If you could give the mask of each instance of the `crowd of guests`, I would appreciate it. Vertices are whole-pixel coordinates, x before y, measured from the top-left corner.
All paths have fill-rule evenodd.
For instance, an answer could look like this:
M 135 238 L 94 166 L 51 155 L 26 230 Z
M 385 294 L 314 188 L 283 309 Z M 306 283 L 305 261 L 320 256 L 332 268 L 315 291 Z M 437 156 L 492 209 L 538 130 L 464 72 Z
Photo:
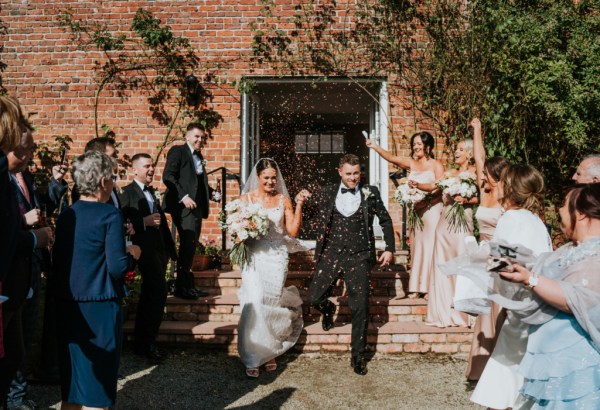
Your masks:
M 127 293 L 124 278 L 137 270 L 141 275 L 141 287 L 134 331 L 134 353 L 156 362 L 165 358 L 154 343 L 162 319 L 167 296 L 166 272 L 168 260 L 178 261 L 175 294 L 183 298 L 195 299 L 206 294 L 195 288 L 191 271 L 191 259 L 199 239 L 202 219 L 208 217 L 209 199 L 218 200 L 220 196 L 209 187 L 201 150 L 207 138 L 202 124 L 192 123 L 187 127 L 184 144 L 172 148 L 169 152 L 163 179 L 168 188 L 166 202 L 180 237 L 179 256 L 158 194 L 152 186 L 155 170 L 154 161 L 148 153 L 136 153 L 131 160 L 132 182 L 121 190 L 116 185 L 118 171 L 115 140 L 106 137 L 94 138 L 86 144 L 84 153 L 54 166 L 51 179 L 46 189 L 38 189 L 28 168 L 33 158 L 35 146 L 31 128 L 17 100 L 11 97 L 0 96 L 0 238 L 3 263 L 0 268 L 0 365 L 0 407 L 26 410 L 36 408 L 36 403 L 25 398 L 27 385 L 23 368 L 37 321 L 42 271 L 46 277 L 41 359 L 37 378 L 61 383 L 62 409 L 107 408 L 115 403 L 122 339 L 122 302 Z M 46 216 L 57 213 L 55 229 L 47 226 Z M 74 183 L 70 191 L 65 177 L 69 172 Z
M 122 300 L 127 291 L 123 278 L 137 268 L 143 277 L 134 334 L 134 352 L 156 362 L 164 357 L 154 344 L 162 318 L 167 295 L 166 270 L 169 259 L 177 260 L 176 296 L 192 300 L 207 294 L 195 288 L 190 265 L 211 200 L 220 199 L 209 185 L 201 150 L 207 138 L 202 124 L 188 125 L 184 144 L 170 148 L 162 177 L 167 189 L 164 210 L 153 186 L 155 163 L 148 153 L 136 153 L 130 162 L 134 180 L 121 190 L 115 184 L 117 172 L 115 140 L 97 137 L 88 143 L 83 154 L 53 167 L 51 180 L 44 195 L 40 193 L 27 169 L 35 150 L 32 130 L 15 98 L 1 96 L 0 103 L 0 250 L 4 264 L 0 265 L 0 403 L 10 409 L 35 409 L 35 403 L 25 399 L 24 357 L 31 342 L 37 316 L 42 271 L 47 277 L 42 345 L 45 371 L 57 365 L 64 409 L 107 408 L 115 403 L 122 338 Z M 466 378 L 477 383 L 471 400 L 489 408 L 534 408 L 546 406 L 596 408 L 600 402 L 600 325 L 597 311 L 600 304 L 600 283 L 593 271 L 600 257 L 600 156 L 585 157 L 572 178 L 577 185 L 568 191 L 560 211 L 561 227 L 569 243 L 552 253 L 552 241 L 542 220 L 544 180 L 540 172 L 528 164 L 511 164 L 502 157 L 486 158 L 480 121 L 472 120 L 473 138 L 458 142 L 452 166 L 447 169 L 434 156 L 434 137 L 425 131 L 412 135 L 410 157 L 395 156 L 367 138 L 367 146 L 389 161 L 409 171 L 408 185 L 431 194 L 430 200 L 416 208 L 424 225 L 411 230 L 411 271 L 408 297 L 428 299 L 427 324 L 434 326 L 474 326 L 474 336 Z M 455 303 L 456 277 L 442 272 L 441 266 L 464 253 L 468 238 L 473 235 L 477 223 L 480 241 L 499 242 L 525 247 L 538 260 L 533 267 L 510 263 L 499 272 L 500 282 L 483 289 L 493 303 L 489 315 L 469 316 Z M 276 164 L 257 170 L 257 189 L 248 193 L 248 199 L 279 201 L 264 206 L 273 212 L 273 223 L 280 228 L 287 219 L 296 227 L 287 232 L 294 237 L 301 222 L 301 205 L 310 195 L 304 192 L 295 200 L 300 204 L 295 211 L 273 187 L 280 177 Z M 331 226 L 344 225 L 360 206 L 357 183 L 361 165 L 352 158 L 339 166 L 342 184 L 334 186 L 329 199 L 336 209 L 352 208 L 348 215 L 333 213 Z M 475 199 L 441 194 L 437 182 L 442 178 L 472 172 L 480 189 Z M 367 327 L 355 326 L 353 309 L 353 366 L 356 373 L 367 374 L 363 356 Z M 445 216 L 455 202 L 463 205 L 468 224 L 452 227 Z M 247 364 L 249 377 L 258 377 L 258 365 L 265 363 L 276 369 L 273 352 L 261 360 Z M 168 227 L 165 211 L 171 214 L 180 239 L 179 253 Z M 330 330 L 335 307 L 323 306 L 323 329 Z M 55 231 L 46 225 L 46 216 L 58 210 Z M 497 291 L 508 283 L 525 285 L 512 292 Z M 326 294 L 333 284 L 327 279 L 317 287 Z M 74 183 L 71 193 L 64 178 L 69 171 Z M 356 173 L 345 177 L 341 170 L 344 166 Z M 371 255 L 371 242 L 359 251 Z M 276 276 L 284 284 L 286 270 Z M 359 300 L 366 306 L 367 291 Z M 314 306 L 325 302 L 315 296 Z M 356 227 L 364 221 L 357 216 Z M 283 219 L 281 209 L 290 214 Z
M 473 119 L 473 139 L 465 139 L 457 144 L 452 168 L 445 171 L 440 162 L 433 158 L 433 137 L 425 131 L 412 135 L 410 157 L 396 157 L 368 139 L 366 144 L 391 163 L 410 171 L 408 185 L 433 194 L 433 199 L 417 208 L 424 225 L 410 233 L 411 267 L 408 297 L 423 297 L 428 300 L 426 324 L 441 327 L 474 325 L 474 335 L 466 375 L 476 386 L 471 398 L 473 402 L 492 409 L 521 408 L 598 408 L 600 404 L 600 324 L 597 313 L 600 302 L 600 288 L 593 268 L 600 255 L 600 183 L 600 156 L 592 155 L 583 160 L 572 178 L 577 185 L 569 191 L 559 212 L 562 231 L 570 242 L 553 253 L 552 243 L 547 227 L 540 217 L 544 211 L 543 193 L 544 179 L 540 172 L 530 165 L 510 163 L 502 157 L 486 158 L 480 120 Z M 510 263 L 499 272 L 500 277 L 523 286 L 511 291 L 504 290 L 508 285 L 498 278 L 490 285 L 480 287 L 492 301 L 489 315 L 480 314 L 475 319 L 459 309 L 459 304 L 455 297 L 457 278 L 443 274 L 439 267 L 465 253 L 466 239 L 474 234 L 474 221 L 479 227 L 479 241 L 511 244 L 527 248 L 533 257 L 540 257 L 534 267 Z M 435 183 L 442 175 L 449 176 L 466 171 L 474 172 L 480 189 L 478 197 L 467 200 L 459 196 L 449 197 L 441 192 Z M 452 203 L 459 201 L 464 205 L 469 224 L 458 228 L 449 226 L 446 215 Z M 461 277 L 466 272 L 454 272 Z

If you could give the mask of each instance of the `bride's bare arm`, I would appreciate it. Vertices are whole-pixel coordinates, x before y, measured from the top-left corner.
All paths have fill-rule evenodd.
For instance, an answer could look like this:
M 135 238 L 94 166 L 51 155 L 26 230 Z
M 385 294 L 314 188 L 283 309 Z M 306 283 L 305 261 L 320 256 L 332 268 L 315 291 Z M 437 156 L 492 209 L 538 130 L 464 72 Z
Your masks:
M 302 221 L 302 207 L 304 203 L 311 195 L 308 191 L 302 190 L 296 197 L 296 208 L 294 209 L 291 201 L 288 197 L 284 197 L 284 205 L 285 221 L 286 229 L 288 233 L 291 237 L 296 237 L 298 234 L 301 227 Z

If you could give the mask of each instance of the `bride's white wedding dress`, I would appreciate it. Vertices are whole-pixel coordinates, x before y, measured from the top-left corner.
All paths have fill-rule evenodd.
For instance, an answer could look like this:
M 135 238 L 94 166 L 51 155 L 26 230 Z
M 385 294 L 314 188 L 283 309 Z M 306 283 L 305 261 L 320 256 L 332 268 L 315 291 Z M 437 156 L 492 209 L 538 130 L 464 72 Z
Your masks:
M 250 252 L 250 260 L 242 272 L 242 285 L 238 294 L 241 307 L 241 315 L 238 327 L 238 351 L 242 361 L 247 368 L 258 367 L 282 354 L 295 344 L 303 328 L 302 301 L 296 286 L 284 287 L 288 270 L 288 248 L 294 241 L 285 234 L 283 198 L 281 194 L 278 207 L 266 209 L 269 221 L 269 230 L 267 235 L 257 240 L 249 240 L 247 244 Z

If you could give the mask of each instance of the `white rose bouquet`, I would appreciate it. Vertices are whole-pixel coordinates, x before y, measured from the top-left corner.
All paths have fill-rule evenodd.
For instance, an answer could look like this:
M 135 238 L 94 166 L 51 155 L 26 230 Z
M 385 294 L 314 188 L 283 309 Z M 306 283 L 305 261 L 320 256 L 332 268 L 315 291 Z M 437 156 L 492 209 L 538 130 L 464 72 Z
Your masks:
M 399 181 L 399 185 L 392 197 L 402 206 L 407 206 L 408 210 L 407 215 L 407 228 L 412 231 L 417 228 L 421 230 L 423 227 L 423 220 L 416 211 L 415 205 L 421 202 L 432 199 L 430 193 L 416 188 L 411 188 L 408 184 L 408 178 L 404 178 Z
M 249 262 L 250 258 L 246 241 L 251 238 L 256 239 L 266 235 L 268 233 L 269 225 L 267 214 L 263 207 L 259 205 L 249 204 L 238 199 L 227 204 L 225 209 L 227 213 L 227 217 L 222 216 L 221 226 L 223 230 L 228 230 L 234 239 L 240 239 L 233 246 L 229 253 L 229 257 L 232 263 L 236 264 L 242 268 Z
M 442 190 L 443 194 L 453 197 L 460 196 L 467 200 L 477 196 L 478 190 L 475 173 L 464 171 L 455 176 L 449 176 L 437 182 L 436 185 Z M 456 232 L 460 230 L 467 231 L 469 227 L 463 203 L 455 201 L 447 213 L 445 217 L 449 224 L 450 228 Z

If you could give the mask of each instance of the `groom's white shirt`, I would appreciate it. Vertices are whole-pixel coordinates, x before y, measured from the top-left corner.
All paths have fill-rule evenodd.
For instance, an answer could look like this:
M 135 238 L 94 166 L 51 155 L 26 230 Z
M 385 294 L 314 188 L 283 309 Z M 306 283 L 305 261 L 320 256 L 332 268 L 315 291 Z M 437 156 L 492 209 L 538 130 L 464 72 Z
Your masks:
M 342 194 L 341 190 L 343 186 L 343 188 L 348 188 L 342 182 L 339 186 L 335 204 L 337 209 L 340 213 L 346 217 L 349 217 L 355 213 L 359 209 L 361 201 L 361 197 L 359 189 L 359 185 L 356 186 L 354 195 L 349 192 Z

